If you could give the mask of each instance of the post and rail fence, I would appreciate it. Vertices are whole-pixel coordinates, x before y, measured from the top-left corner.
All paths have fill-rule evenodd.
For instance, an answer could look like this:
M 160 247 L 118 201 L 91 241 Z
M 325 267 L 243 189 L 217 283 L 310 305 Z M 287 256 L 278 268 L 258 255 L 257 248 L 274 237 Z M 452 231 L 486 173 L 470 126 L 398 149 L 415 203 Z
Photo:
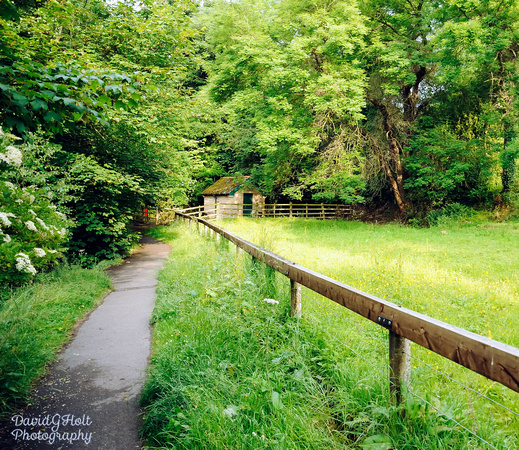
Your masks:
M 231 204 L 216 202 L 214 204 L 183 208 L 150 208 L 146 208 L 139 214 L 134 217 L 135 222 L 144 223 L 164 224 L 174 219 L 176 213 L 181 213 L 192 217 L 203 218 L 209 220 L 218 220 L 228 218 L 245 217 L 264 218 L 278 218 L 283 217 L 312 218 L 325 220 L 332 219 L 343 219 L 351 216 L 353 211 L 350 205 L 330 204 L 298 204 L 300 203 L 250 205 L 241 203 L 235 204 Z
M 410 370 L 410 341 L 513 390 L 519 393 L 519 349 L 435 319 L 361 291 L 307 268 L 251 243 L 209 221 L 198 216 L 190 211 L 176 210 L 175 217 L 189 222 L 191 228 L 194 223 L 198 229 L 201 225 L 219 240 L 221 236 L 236 245 L 237 251 L 243 250 L 258 260 L 290 279 L 291 295 L 291 314 L 295 317 L 301 317 L 301 286 L 304 286 L 371 321 L 389 330 L 390 397 L 396 405 L 403 400 L 403 394 L 409 386 Z
M 209 219 L 213 219 L 234 218 L 244 216 L 259 218 L 293 217 L 304 218 L 331 219 L 338 219 L 347 217 L 352 214 L 352 209 L 350 205 L 328 204 L 301 204 L 297 203 L 248 205 L 243 203 L 233 204 L 221 203 L 217 202 L 209 205 L 205 205 L 175 210 L 193 217 L 203 217 Z

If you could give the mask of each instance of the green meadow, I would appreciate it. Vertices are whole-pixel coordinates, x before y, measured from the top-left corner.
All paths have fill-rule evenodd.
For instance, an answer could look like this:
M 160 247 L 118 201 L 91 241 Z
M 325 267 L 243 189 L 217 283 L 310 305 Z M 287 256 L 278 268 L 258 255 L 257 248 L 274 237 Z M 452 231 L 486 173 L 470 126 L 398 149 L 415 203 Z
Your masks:
M 387 331 L 305 288 L 302 295 L 303 318 L 299 320 L 289 317 L 289 280 L 254 261 L 246 254 L 237 255 L 233 245 L 223 242 L 219 244 L 179 223 L 152 231 L 154 236 L 169 241 L 175 249 L 162 275 L 154 317 L 154 349 L 149 378 L 141 400 L 146 412 L 143 434 L 150 448 L 353 448 L 382 449 L 519 448 L 519 394 L 414 345 L 411 350 L 411 389 L 403 406 L 392 405 L 388 397 L 388 356 Z M 221 226 L 264 248 L 354 287 L 435 318 L 518 347 L 517 319 L 519 310 L 519 222 L 444 223 L 441 227 L 421 229 L 398 225 L 373 225 L 353 222 L 292 219 L 243 219 L 219 222 Z M 270 304 L 263 299 L 273 299 L 280 304 Z

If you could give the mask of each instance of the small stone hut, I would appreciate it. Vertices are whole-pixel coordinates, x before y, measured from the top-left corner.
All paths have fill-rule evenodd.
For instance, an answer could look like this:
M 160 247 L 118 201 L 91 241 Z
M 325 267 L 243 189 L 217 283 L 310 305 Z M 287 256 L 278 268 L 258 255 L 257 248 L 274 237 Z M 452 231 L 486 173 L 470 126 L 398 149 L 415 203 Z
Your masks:
M 241 216 L 257 216 L 259 212 L 263 210 L 265 202 L 265 198 L 257 189 L 244 186 L 244 182 L 250 177 L 246 176 L 244 177 L 222 177 L 215 183 L 204 190 L 201 195 L 204 197 L 204 210 L 206 214 L 211 215 L 215 214 L 215 204 L 219 205 L 216 212 L 217 218 L 233 218 Z

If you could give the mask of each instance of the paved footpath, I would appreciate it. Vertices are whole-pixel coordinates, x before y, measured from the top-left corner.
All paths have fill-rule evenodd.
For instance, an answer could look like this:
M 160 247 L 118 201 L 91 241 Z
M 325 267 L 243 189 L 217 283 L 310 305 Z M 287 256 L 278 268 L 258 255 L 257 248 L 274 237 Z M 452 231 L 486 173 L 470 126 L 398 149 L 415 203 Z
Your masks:
M 18 421 L 25 420 L 18 427 L 11 417 L 0 434 L 0 449 L 93 449 L 130 450 L 142 447 L 138 434 L 141 425 L 137 401 L 143 384 L 150 351 L 151 333 L 149 321 L 154 305 L 157 274 L 169 255 L 171 247 L 144 235 L 141 247 L 121 265 L 109 270 L 114 289 L 80 327 L 75 336 L 60 355 L 59 360 L 50 367 L 49 374 L 39 385 L 35 391 L 29 406 L 18 415 Z M 27 421 L 39 421 L 41 426 L 30 426 Z

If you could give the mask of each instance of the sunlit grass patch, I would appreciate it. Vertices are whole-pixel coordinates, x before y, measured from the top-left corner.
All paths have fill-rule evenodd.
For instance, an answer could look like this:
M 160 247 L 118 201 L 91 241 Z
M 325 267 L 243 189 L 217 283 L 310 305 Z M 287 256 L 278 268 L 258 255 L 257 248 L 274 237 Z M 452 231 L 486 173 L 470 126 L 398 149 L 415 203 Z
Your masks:
M 278 220 L 271 225 L 282 246 L 281 255 L 356 288 L 429 316 L 519 348 L 518 322 L 519 312 L 519 242 L 516 223 L 494 225 L 486 223 L 463 227 L 418 229 L 397 225 L 378 226 L 351 222 L 322 222 L 307 220 Z M 491 417 L 497 423 L 495 433 L 502 433 L 509 448 L 516 448 L 519 423 L 517 415 L 493 404 L 478 394 L 486 395 L 519 413 L 519 394 L 490 381 L 418 346 L 412 345 L 413 386 L 417 393 L 444 401 L 456 401 L 474 418 L 474 430 L 482 429 Z M 374 353 L 373 336 L 381 332 L 380 327 L 345 310 L 307 289 L 303 294 L 303 313 L 318 314 L 322 328 L 334 330 L 334 337 L 342 335 L 349 346 L 361 349 L 361 356 L 368 357 L 376 364 L 380 359 L 380 351 Z M 256 232 L 269 226 L 268 221 L 239 220 L 226 222 L 221 225 L 252 241 Z M 468 391 L 437 372 L 442 372 L 467 385 L 476 392 Z M 366 331 L 352 331 L 351 320 Z

